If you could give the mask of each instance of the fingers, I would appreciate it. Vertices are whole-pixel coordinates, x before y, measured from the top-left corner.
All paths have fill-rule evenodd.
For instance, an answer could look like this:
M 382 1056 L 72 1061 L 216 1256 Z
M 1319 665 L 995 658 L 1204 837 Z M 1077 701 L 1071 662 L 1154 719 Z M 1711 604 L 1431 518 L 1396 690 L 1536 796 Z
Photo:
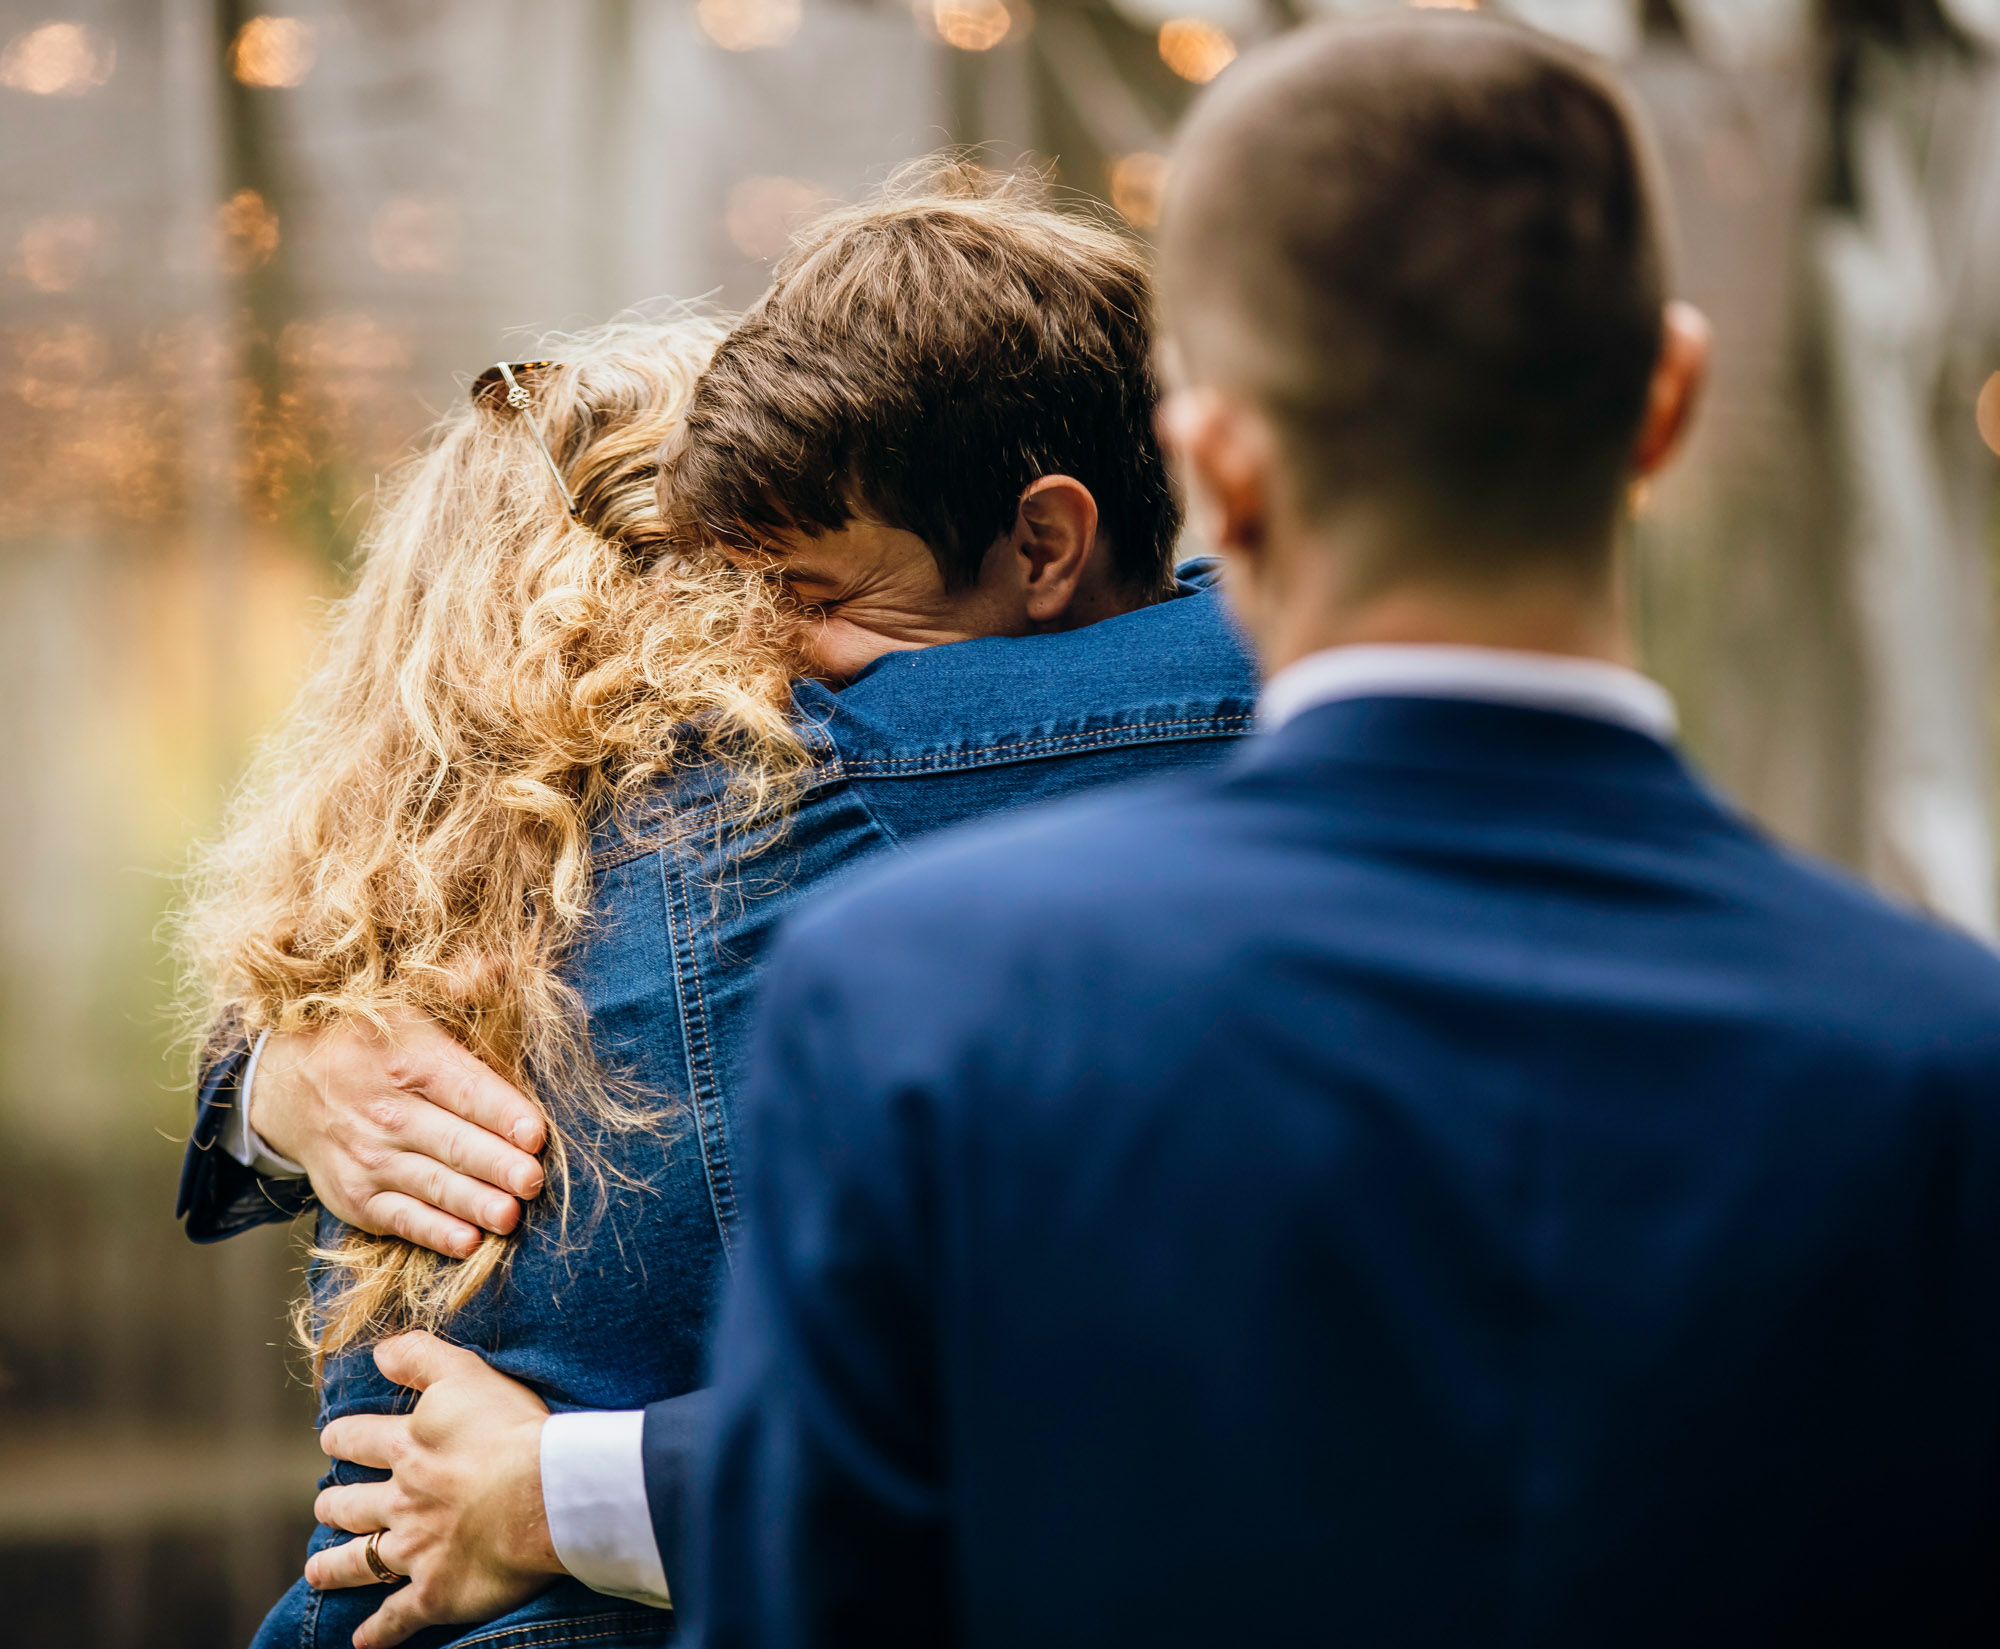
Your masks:
M 304 1571 L 308 1585 L 322 1591 L 383 1584 L 367 1563 L 365 1552 L 366 1540 L 365 1536 L 323 1549 L 309 1558 Z M 403 1565 L 398 1561 L 396 1537 L 392 1532 L 385 1534 L 377 1549 L 385 1564 L 401 1572 Z
M 407 1436 L 409 1420 L 402 1416 L 376 1415 L 349 1415 L 331 1422 L 320 1432 L 320 1446 L 328 1456 L 359 1465 L 392 1471 Z
M 425 1626 L 441 1623 L 447 1616 L 427 1612 L 417 1587 L 403 1586 L 391 1592 L 381 1607 L 358 1628 L 352 1639 L 355 1649 L 391 1649 Z
M 492 1185 L 462 1173 L 419 1150 L 393 1152 L 382 1157 L 370 1172 L 375 1185 L 368 1200 L 397 1193 L 414 1199 L 435 1212 L 504 1235 L 515 1228 L 521 1216 L 521 1205 L 513 1196 L 497 1190 Z
M 314 1502 L 315 1520 L 324 1525 L 357 1534 L 364 1534 L 389 1527 L 391 1503 L 396 1493 L 393 1480 L 336 1486 L 321 1491 Z
M 488 1365 L 472 1351 L 452 1345 L 427 1332 L 413 1331 L 383 1341 L 375 1347 L 374 1356 L 379 1372 L 396 1384 L 423 1391 L 445 1376 L 488 1370 Z
M 511 1196 L 531 1198 L 541 1193 L 544 1180 L 543 1168 L 533 1155 L 511 1145 L 485 1127 L 464 1119 L 441 1103 L 413 1103 L 400 1134 L 405 1147 Z
M 477 1227 L 407 1195 L 396 1192 L 382 1192 L 368 1197 L 347 1222 L 368 1233 L 397 1235 L 417 1245 L 450 1258 L 466 1258 L 476 1250 L 483 1234 Z
M 430 1026 L 427 1034 L 414 1034 L 406 1040 L 403 1053 L 415 1062 L 403 1078 L 404 1084 L 422 1091 L 426 1097 L 519 1150 L 531 1154 L 539 1152 L 546 1142 L 546 1127 L 540 1112 L 525 1096 L 442 1031 Z

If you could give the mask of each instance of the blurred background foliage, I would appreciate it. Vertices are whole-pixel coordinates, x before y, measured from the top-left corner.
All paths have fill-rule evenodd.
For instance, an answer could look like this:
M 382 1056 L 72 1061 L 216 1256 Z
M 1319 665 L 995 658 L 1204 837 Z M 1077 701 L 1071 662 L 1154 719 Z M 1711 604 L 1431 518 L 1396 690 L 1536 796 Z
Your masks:
M 107 0 L 41 8 L 0 1 L 0 890 L 0 1639 L 24 1649 L 239 1644 L 298 1567 L 316 1469 L 309 1391 L 284 1349 L 280 1310 L 298 1263 L 280 1232 L 197 1251 L 169 1218 L 189 1098 L 159 926 L 189 841 L 210 830 L 249 744 L 283 707 L 366 514 L 372 484 L 478 369 L 534 336 L 663 297 L 744 306 L 795 224 L 825 202 L 856 198 L 900 159 L 952 143 L 1046 170 L 1064 200 L 1109 202 L 1139 236 L 1154 227 L 1174 124 L 1192 96 L 1254 42 L 1314 18 L 1400 0 L 800 0 L 296 0 L 280 15 L 234 0 Z M 1623 62 L 1654 116 L 1682 230 L 1682 288 L 1717 320 L 1720 364 L 1703 428 L 1682 468 L 1635 504 L 1634 583 L 1650 666 L 1678 693 L 1696 754 L 1772 828 L 1979 932 L 1995 929 L 1990 590 L 2000 403 L 2000 0 L 1490 0 Z

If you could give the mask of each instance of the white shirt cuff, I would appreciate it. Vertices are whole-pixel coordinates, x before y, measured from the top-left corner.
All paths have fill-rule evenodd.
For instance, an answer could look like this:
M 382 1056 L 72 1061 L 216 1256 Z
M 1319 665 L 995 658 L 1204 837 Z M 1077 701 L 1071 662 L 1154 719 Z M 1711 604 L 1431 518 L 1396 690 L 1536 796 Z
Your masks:
M 228 1155 L 260 1175 L 269 1178 L 303 1178 L 306 1172 L 301 1166 L 271 1150 L 251 1126 L 250 1115 L 252 1087 L 261 1057 L 271 1033 L 268 1028 L 259 1034 L 237 1086 L 236 1102 L 223 1119 L 216 1139 Z
M 663 1608 L 672 1606 L 647 1501 L 643 1454 L 644 1410 L 584 1411 L 552 1415 L 544 1424 L 540 1442 L 540 1467 L 546 1518 L 554 1550 L 570 1574 L 595 1591 Z

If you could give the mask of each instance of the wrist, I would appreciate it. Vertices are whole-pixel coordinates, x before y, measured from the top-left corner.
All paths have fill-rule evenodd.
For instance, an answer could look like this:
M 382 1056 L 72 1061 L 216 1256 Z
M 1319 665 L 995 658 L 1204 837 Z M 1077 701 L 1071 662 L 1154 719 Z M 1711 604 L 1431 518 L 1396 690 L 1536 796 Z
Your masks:
M 275 1154 L 298 1164 L 306 1160 L 300 1148 L 310 1142 L 310 1131 L 295 1125 L 301 1102 L 311 1098 L 311 1084 L 305 1067 L 314 1042 L 310 1033 L 269 1034 L 259 1050 L 254 1077 L 245 1096 L 245 1124 L 250 1134 Z
M 555 1548 L 549 1524 L 542 1480 L 541 1459 L 542 1433 L 549 1417 L 545 1412 L 512 1427 L 505 1453 L 512 1466 L 506 1477 L 514 1489 L 513 1502 L 497 1525 L 506 1531 L 506 1562 L 518 1573 L 558 1576 L 569 1573 Z

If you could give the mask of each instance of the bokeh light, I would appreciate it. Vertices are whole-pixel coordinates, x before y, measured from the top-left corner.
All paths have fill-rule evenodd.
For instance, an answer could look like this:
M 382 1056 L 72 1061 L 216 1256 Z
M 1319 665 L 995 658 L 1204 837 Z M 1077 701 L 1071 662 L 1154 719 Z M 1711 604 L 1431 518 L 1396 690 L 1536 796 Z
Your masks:
M 366 314 L 354 313 L 289 323 L 279 339 L 279 356 L 288 366 L 306 371 L 344 373 L 377 373 L 404 370 L 410 365 L 410 345 L 403 333 Z
M 784 46 L 796 33 L 802 21 L 802 0 L 700 0 L 696 10 L 698 25 L 711 41 L 724 49 L 741 52 Z
M 376 266 L 390 273 L 421 274 L 450 272 L 457 266 L 461 224 L 456 203 L 448 199 L 401 193 L 385 201 L 371 217 L 369 232 L 370 255 Z
M 1113 205 L 1126 219 L 1137 227 L 1149 229 L 1157 227 L 1169 169 L 1167 157 L 1157 153 L 1140 151 L 1117 158 L 1109 168 L 1109 188 Z
M 1012 8 L 1003 0 L 915 0 L 915 14 L 930 34 L 957 49 L 972 52 L 988 51 L 1013 36 L 1025 35 L 1031 16 L 1025 0 L 1016 0 Z
M 1996 455 L 2000 455 L 2000 372 L 1995 372 L 1986 382 L 1977 400 L 1976 409 L 1977 426 L 1984 441 Z
M 18 243 L 15 271 L 37 290 L 50 293 L 67 291 L 90 273 L 109 237 L 106 223 L 91 213 L 65 213 L 33 219 L 25 227 Z
M 21 339 L 15 391 L 28 405 L 46 409 L 64 409 L 78 406 L 88 386 L 103 374 L 108 352 L 105 336 L 82 322 L 71 322 L 28 333 Z
M 746 257 L 770 262 L 782 255 L 795 228 L 829 198 L 828 191 L 807 180 L 784 176 L 759 175 L 742 180 L 731 190 L 726 204 L 724 226 L 730 242 Z
M 276 214 L 257 191 L 247 188 L 237 192 L 217 210 L 215 243 L 217 263 L 224 273 L 237 276 L 250 273 L 268 263 L 280 244 L 280 225 Z
M 310 19 L 288 16 L 261 15 L 244 22 L 231 47 L 230 64 L 234 76 L 245 85 L 274 89 L 291 88 L 300 85 L 311 71 L 317 54 L 317 31 Z
M 1237 57 L 1237 48 L 1229 33 L 1214 24 L 1201 19 L 1183 18 L 1169 20 L 1160 26 L 1157 46 L 1161 58 L 1172 71 L 1183 78 L 1199 84 L 1209 83 Z
M 81 96 L 107 82 L 115 66 L 115 44 L 109 35 L 73 22 L 48 22 L 11 39 L 0 56 L 0 84 L 29 94 L 45 96 Z

